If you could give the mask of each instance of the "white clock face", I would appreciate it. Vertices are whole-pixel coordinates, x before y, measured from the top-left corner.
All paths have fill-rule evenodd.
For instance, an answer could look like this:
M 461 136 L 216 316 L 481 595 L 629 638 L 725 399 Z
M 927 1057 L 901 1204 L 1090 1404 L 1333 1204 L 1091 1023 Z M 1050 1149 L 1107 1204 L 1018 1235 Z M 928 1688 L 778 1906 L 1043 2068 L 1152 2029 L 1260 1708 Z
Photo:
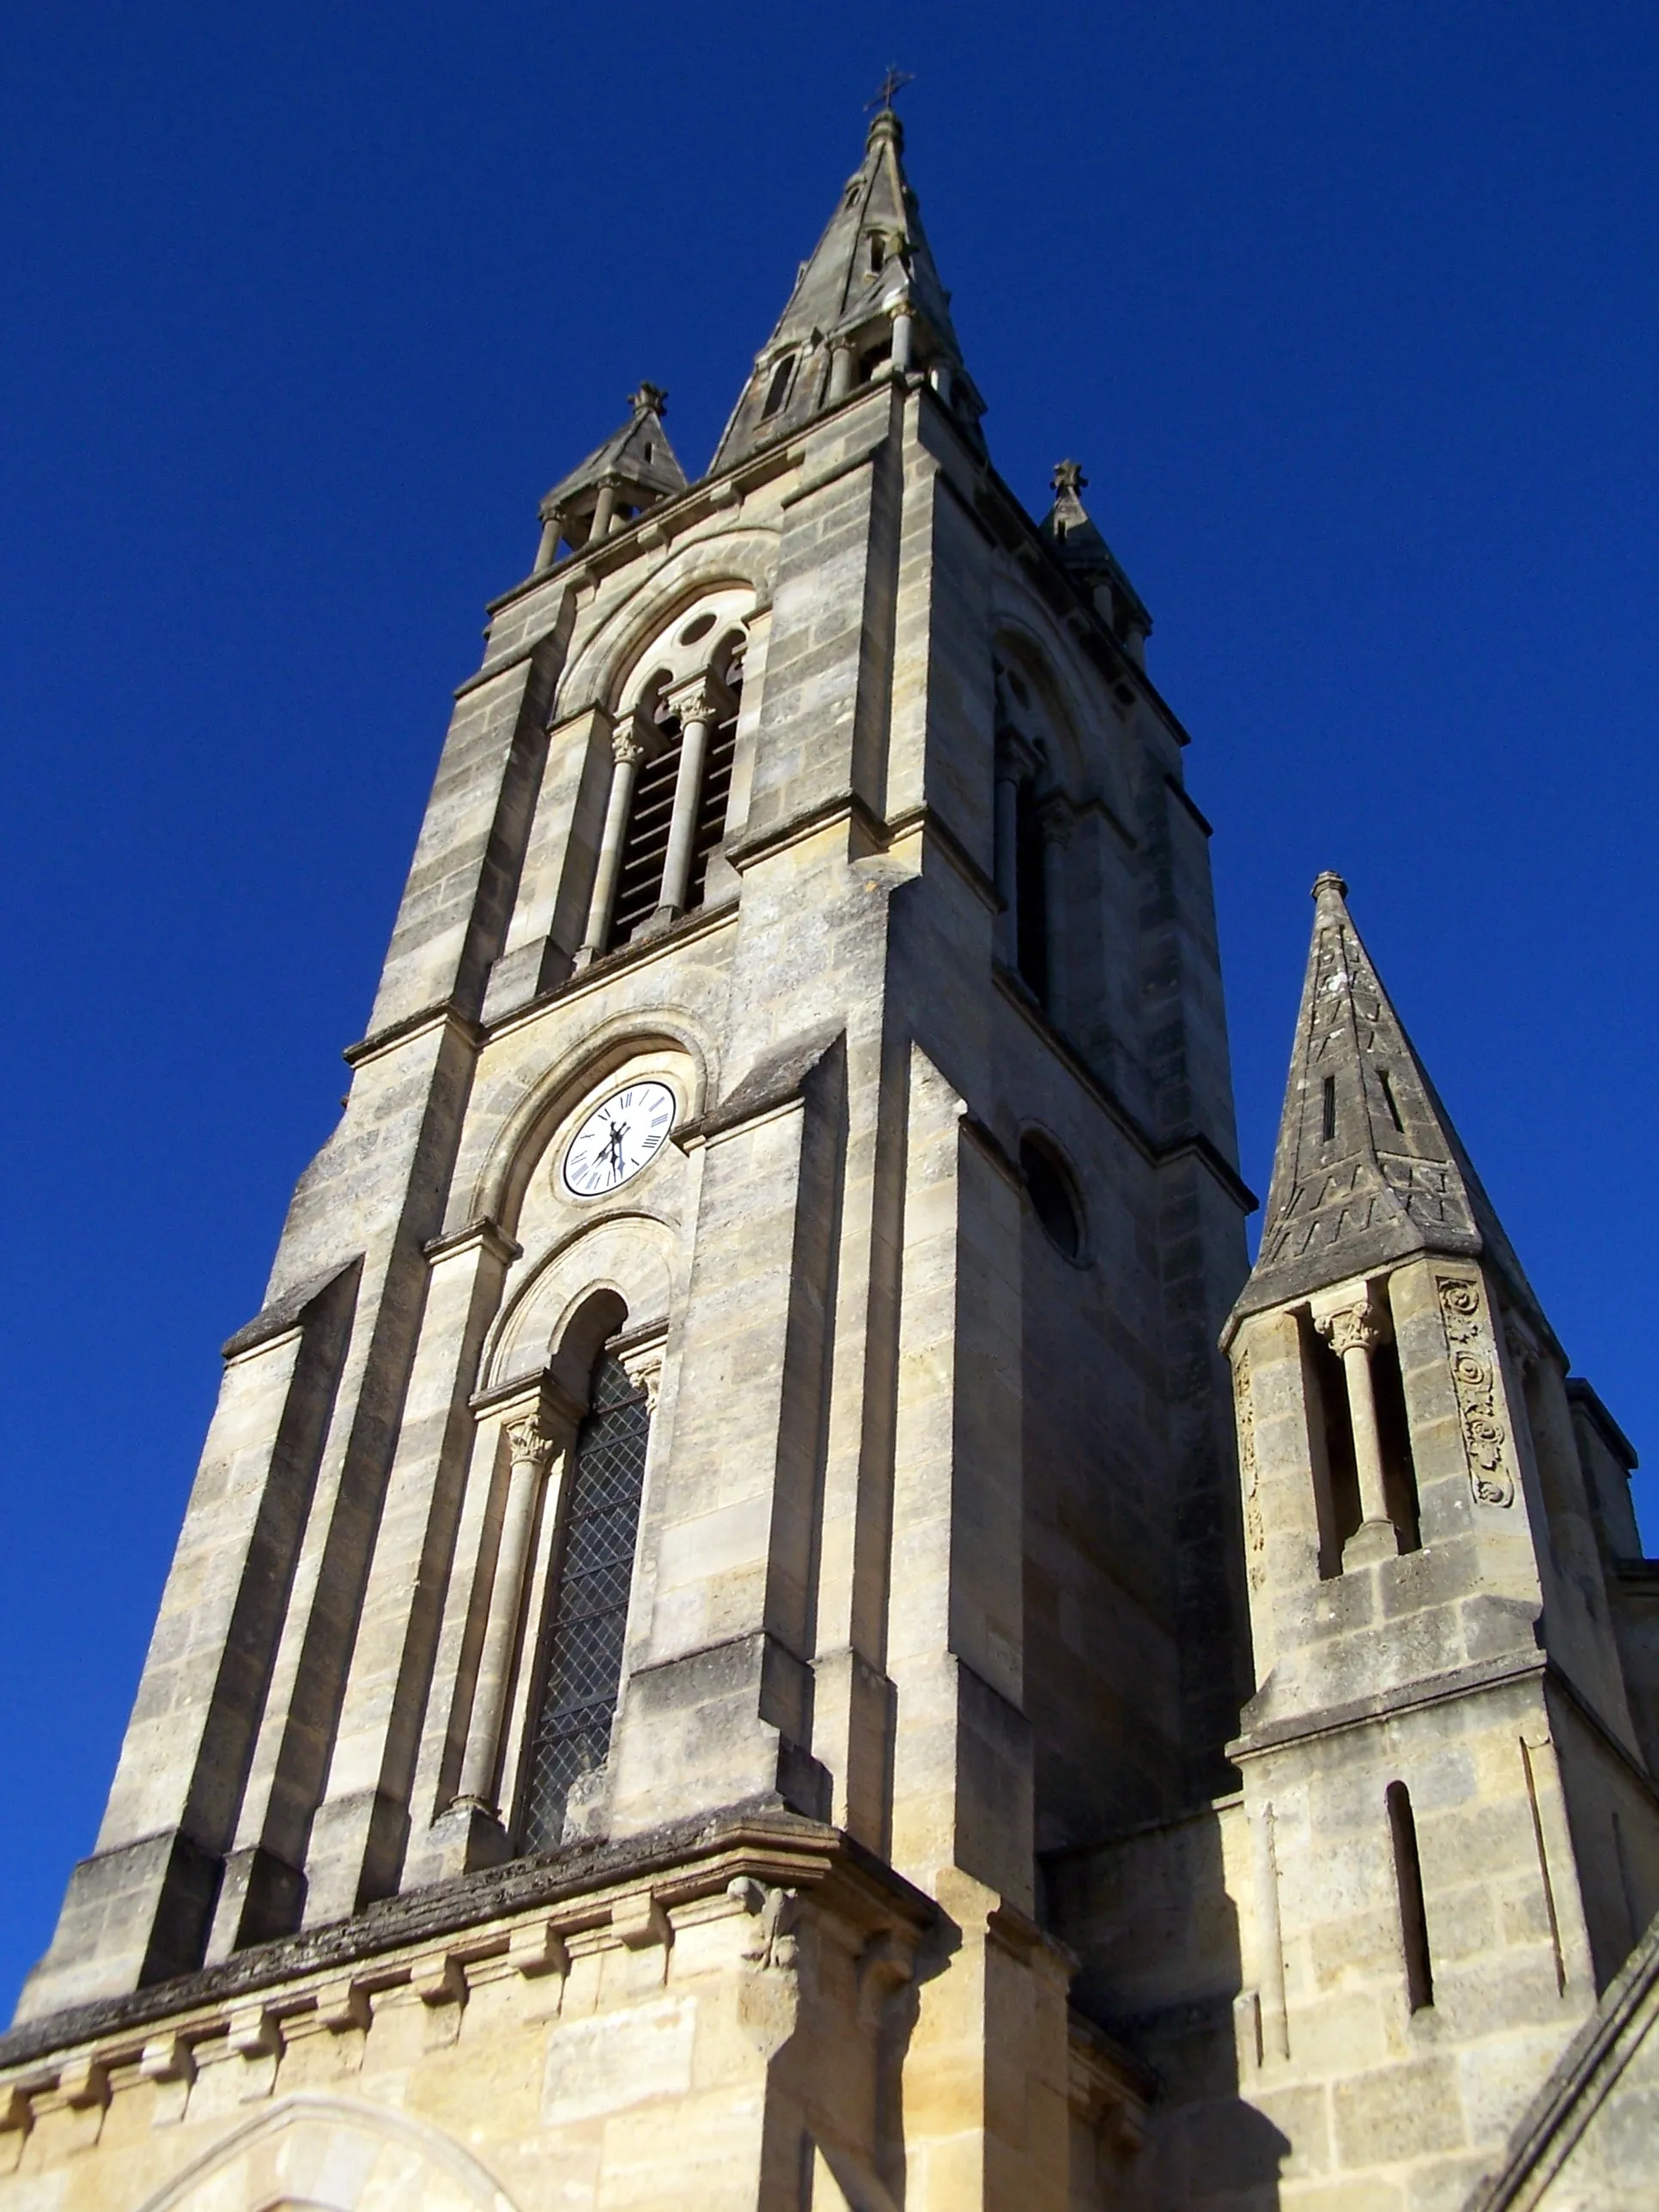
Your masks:
M 568 1191 L 579 1197 L 592 1197 L 611 1192 L 641 1170 L 659 1152 L 672 1125 L 676 1109 L 675 1096 L 666 1085 L 656 1080 L 640 1080 L 621 1090 L 596 1107 L 584 1120 L 566 1149 L 561 1174 Z

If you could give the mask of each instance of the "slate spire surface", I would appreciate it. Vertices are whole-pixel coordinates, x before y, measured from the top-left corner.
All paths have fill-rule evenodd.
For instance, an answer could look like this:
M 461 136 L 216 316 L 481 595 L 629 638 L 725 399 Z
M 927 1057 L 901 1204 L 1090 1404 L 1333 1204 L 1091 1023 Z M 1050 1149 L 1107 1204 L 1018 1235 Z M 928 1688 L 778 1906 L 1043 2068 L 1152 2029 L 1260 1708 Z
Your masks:
M 1509 1240 L 1351 919 L 1342 878 L 1328 872 L 1315 883 L 1316 917 L 1258 1260 L 1234 1310 L 1234 1321 L 1424 1251 L 1485 1259 L 1497 1269 L 1530 1316 L 1547 1328 Z

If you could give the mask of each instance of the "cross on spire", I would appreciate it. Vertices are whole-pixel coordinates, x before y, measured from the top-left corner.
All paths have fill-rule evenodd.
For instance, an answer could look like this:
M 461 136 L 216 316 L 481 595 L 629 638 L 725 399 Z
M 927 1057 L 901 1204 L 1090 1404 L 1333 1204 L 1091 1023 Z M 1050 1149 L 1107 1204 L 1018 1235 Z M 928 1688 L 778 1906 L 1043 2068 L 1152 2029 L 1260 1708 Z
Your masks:
M 866 103 L 866 112 L 876 109 L 889 111 L 892 109 L 894 99 L 900 91 L 915 81 L 915 73 L 901 70 L 890 64 L 882 83 L 878 88 L 876 96 Z

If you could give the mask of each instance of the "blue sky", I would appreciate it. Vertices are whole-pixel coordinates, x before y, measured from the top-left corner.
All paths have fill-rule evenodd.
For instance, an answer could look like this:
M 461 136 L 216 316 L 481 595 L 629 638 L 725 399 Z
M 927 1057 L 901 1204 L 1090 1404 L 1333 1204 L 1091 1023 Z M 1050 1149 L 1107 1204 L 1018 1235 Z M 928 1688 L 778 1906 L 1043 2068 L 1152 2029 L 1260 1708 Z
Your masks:
M 1638 4 L 1115 4 L 1039 8 L 471 5 L 57 6 L 11 14 L 0 82 L 0 706 L 11 1077 L 1 1095 L 11 1259 L 2 1284 L 0 1696 L 0 2004 L 46 1941 L 70 1862 L 89 1848 L 216 1382 L 216 1346 L 257 1309 L 289 1186 L 334 1120 L 343 1046 L 361 1032 L 454 685 L 476 665 L 483 601 L 528 568 L 538 494 L 612 428 L 641 375 L 667 385 L 677 450 L 695 473 L 861 147 L 862 106 L 890 58 L 909 69 L 908 158 L 1002 473 L 1038 512 L 1055 459 L 1083 458 L 1092 510 L 1155 614 L 1151 666 L 1193 734 L 1189 787 L 1212 821 L 1247 1176 L 1264 1188 L 1319 867 L 1347 875 L 1356 916 L 1565 1344 L 1641 1448 L 1659 1460 L 1654 1307 L 1656 376 L 1659 15 Z M 1650 1544 L 1659 1549 L 1659 1483 L 1641 1478 Z

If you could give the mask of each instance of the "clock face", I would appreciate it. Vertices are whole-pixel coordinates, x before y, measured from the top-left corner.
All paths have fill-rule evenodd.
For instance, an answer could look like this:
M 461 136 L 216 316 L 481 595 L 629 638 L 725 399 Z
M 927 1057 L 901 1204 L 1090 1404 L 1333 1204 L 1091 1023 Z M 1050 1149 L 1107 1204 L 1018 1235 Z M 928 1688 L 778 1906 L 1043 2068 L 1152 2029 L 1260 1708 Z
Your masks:
M 641 1171 L 659 1152 L 672 1125 L 676 1109 L 675 1096 L 666 1085 L 656 1080 L 640 1080 L 621 1090 L 600 1103 L 585 1118 L 566 1150 L 561 1175 L 569 1193 L 583 1198 L 608 1194 Z

